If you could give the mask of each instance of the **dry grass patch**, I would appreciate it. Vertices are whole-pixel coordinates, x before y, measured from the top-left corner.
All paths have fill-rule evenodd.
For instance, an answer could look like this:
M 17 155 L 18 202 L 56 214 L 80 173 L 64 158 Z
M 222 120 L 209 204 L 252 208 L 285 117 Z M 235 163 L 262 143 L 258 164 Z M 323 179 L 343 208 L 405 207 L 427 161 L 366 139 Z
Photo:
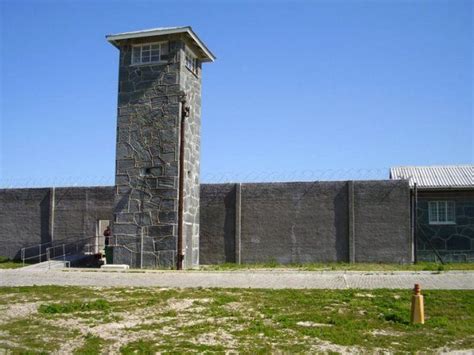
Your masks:
M 368 293 L 360 290 L 276 290 L 228 289 L 101 288 L 58 287 L 38 287 L 0 288 L 0 349 L 17 353 L 29 352 L 94 354 L 99 353 L 133 353 L 232 352 L 254 353 L 335 352 L 339 353 L 388 351 L 405 352 L 474 349 L 474 291 L 425 291 L 427 321 L 424 326 L 414 326 L 409 323 L 409 313 L 411 290 L 372 290 Z

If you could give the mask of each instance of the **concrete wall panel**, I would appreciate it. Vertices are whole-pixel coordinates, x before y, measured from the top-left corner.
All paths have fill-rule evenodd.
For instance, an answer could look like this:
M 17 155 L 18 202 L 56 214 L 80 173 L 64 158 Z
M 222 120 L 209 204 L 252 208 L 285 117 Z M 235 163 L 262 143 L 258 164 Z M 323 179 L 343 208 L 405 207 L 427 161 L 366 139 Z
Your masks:
M 410 223 L 410 193 L 408 183 L 404 181 L 354 181 L 355 249 L 355 262 L 385 262 L 406 263 L 412 261 L 412 241 Z
M 235 262 L 235 188 L 234 184 L 203 184 L 201 188 L 200 216 L 201 220 L 200 231 L 200 263 L 204 265 L 209 264 L 216 264 L 228 262 Z
M 412 258 L 412 248 L 410 222 L 409 187 L 405 181 L 354 181 L 354 189 L 349 189 L 349 182 L 310 182 L 241 184 L 241 263 L 253 263 L 274 261 L 280 263 L 334 262 L 349 262 L 349 246 L 352 240 L 354 253 L 354 260 L 358 262 L 410 262 Z M 235 227 L 235 192 L 230 185 L 203 185 L 201 189 L 201 264 L 207 264 L 227 262 L 235 260 L 236 231 Z M 351 231 L 354 239 L 348 239 Z
M 49 241 L 49 228 L 50 190 L 46 188 L 40 189 L 0 189 L 0 255 L 11 259 L 20 257 L 20 249 L 27 245 L 43 243 Z
M 345 182 L 316 182 L 312 183 L 284 183 L 242 184 L 242 218 L 241 222 L 242 234 L 241 238 L 242 248 L 241 255 L 242 263 L 249 263 L 275 261 L 279 263 L 303 263 L 319 261 L 347 261 L 348 255 L 347 212 L 347 188 Z
M 114 187 L 73 187 L 69 188 L 58 188 L 54 190 L 49 188 L 27 189 L 0 189 L 0 255 L 13 259 L 19 259 L 21 248 L 49 242 L 53 240 L 76 240 L 96 235 L 97 220 L 112 220 L 113 212 Z M 30 254 L 37 254 L 35 250 L 31 249 Z

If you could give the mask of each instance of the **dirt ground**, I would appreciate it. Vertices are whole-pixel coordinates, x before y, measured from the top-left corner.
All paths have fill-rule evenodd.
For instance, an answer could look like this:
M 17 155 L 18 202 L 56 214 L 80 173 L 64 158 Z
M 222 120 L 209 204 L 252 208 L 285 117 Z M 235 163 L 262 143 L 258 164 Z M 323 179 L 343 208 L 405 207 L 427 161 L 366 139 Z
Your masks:
M 420 351 L 439 353 L 456 351 L 468 353 L 474 350 L 473 314 L 474 298 L 472 291 L 429 291 L 426 296 L 429 301 L 427 324 L 423 328 L 409 324 L 410 293 L 403 290 L 383 290 L 363 291 L 212 289 L 123 288 L 46 287 L 0 288 L 0 348 L 7 352 L 39 352 L 65 354 L 76 353 L 131 353 L 204 352 L 230 353 L 267 352 L 342 353 Z M 464 303 L 456 303 L 457 298 Z

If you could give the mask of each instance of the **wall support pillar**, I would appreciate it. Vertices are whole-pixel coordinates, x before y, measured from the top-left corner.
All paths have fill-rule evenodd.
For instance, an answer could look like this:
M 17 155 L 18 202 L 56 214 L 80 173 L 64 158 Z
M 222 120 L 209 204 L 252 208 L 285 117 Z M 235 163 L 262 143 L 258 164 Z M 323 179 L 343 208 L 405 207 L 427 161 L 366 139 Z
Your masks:
M 236 183 L 235 186 L 235 261 L 237 264 L 241 264 L 241 183 Z
M 54 232 L 55 212 L 55 187 L 50 188 L 50 199 L 49 208 L 50 206 L 49 216 L 50 220 L 49 221 L 49 231 L 50 241 L 54 241 Z
M 349 253 L 349 262 L 354 264 L 356 260 L 355 256 L 355 219 L 354 196 L 354 181 L 347 181 L 348 193 L 348 233 L 349 249 L 348 247 Z

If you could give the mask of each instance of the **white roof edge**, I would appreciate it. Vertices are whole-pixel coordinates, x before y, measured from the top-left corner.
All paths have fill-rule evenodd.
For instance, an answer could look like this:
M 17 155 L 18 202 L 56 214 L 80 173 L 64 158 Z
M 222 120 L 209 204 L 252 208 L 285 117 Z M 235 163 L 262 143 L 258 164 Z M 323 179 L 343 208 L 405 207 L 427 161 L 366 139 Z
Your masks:
M 208 60 L 213 62 L 216 58 L 215 56 L 199 38 L 194 32 L 190 26 L 185 26 L 183 27 L 159 28 L 137 31 L 120 33 L 116 34 L 106 35 L 106 40 L 116 46 L 117 46 L 116 42 L 121 40 L 147 37 L 163 35 L 182 33 L 186 33 L 194 40 L 197 45 L 205 54 Z
M 474 165 L 470 164 L 453 164 L 449 165 L 403 165 L 390 167 L 390 169 L 411 168 L 445 168 L 456 167 L 454 168 L 461 167 L 471 167 Z

